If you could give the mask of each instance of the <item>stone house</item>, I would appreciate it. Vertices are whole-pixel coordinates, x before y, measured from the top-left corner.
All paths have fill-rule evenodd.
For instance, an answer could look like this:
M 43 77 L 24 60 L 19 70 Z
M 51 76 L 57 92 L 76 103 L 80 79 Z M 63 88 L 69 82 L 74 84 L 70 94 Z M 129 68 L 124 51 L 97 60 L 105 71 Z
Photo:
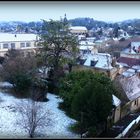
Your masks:
M 131 113 L 135 112 L 140 109 L 140 71 L 137 71 L 137 72 L 133 69 L 128 69 L 128 70 L 124 72 L 120 75 L 116 77 L 114 81 L 115 85 L 119 90 L 120 91 L 120 95 L 118 95 L 119 99 L 121 99 L 122 104 L 121 102 L 120 117 L 118 119 L 118 120 L 122 118 L 128 114 Z

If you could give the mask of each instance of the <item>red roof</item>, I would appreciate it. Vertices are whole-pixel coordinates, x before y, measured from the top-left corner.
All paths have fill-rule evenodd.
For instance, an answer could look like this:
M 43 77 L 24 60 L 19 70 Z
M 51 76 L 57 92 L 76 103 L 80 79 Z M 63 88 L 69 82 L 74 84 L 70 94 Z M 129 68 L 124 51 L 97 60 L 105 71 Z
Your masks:
M 140 65 L 140 59 L 130 58 L 125 57 L 122 57 L 118 58 L 117 62 L 124 63 L 131 67 L 135 65 Z

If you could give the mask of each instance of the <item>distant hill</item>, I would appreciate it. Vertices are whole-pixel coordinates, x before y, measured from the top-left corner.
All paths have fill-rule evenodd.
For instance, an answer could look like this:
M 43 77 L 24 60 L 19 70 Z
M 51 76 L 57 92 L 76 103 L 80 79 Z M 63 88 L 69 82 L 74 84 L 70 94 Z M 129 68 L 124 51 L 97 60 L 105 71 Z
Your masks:
M 140 19 L 128 19 L 130 20 L 125 20 L 119 23 L 120 25 L 131 26 L 136 27 L 134 28 L 140 29 Z
M 130 19 L 119 22 L 113 23 L 106 22 L 104 21 L 94 20 L 93 18 L 85 17 L 78 17 L 80 18 L 70 19 L 67 21 L 71 24 L 69 25 L 76 26 L 83 26 L 87 27 L 88 30 L 95 28 L 102 27 L 104 28 L 109 27 L 115 28 L 116 26 L 116 25 L 122 28 L 123 29 L 127 30 L 129 25 L 130 26 L 134 27 L 136 30 L 140 30 L 140 19 Z M 38 22 L 31 21 L 33 22 L 14 21 L 0 21 L 0 31 L 3 32 L 8 32 L 19 31 L 17 30 L 24 32 L 24 31 L 27 32 L 32 32 L 36 31 L 37 32 L 41 29 L 42 23 L 42 21 L 36 21 Z
M 92 29 L 94 27 L 104 27 L 108 25 L 109 24 L 103 21 L 99 21 L 95 20 L 92 18 L 88 18 L 84 17 L 86 18 L 77 18 L 69 20 L 69 23 L 73 26 L 83 26 L 87 27 L 88 30 Z

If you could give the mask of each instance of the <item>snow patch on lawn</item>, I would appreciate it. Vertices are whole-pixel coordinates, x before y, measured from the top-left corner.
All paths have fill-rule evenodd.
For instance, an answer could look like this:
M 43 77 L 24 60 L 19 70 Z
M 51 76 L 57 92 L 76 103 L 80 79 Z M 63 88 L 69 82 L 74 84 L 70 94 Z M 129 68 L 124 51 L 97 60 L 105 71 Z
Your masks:
M 45 111 L 49 110 L 50 112 L 49 119 L 51 120 L 49 126 L 46 126 L 38 131 L 40 136 L 46 138 L 44 137 L 51 138 L 80 138 L 80 136 L 76 134 L 71 132 L 68 128 L 71 124 L 75 123 L 76 121 L 66 116 L 65 112 L 59 109 L 58 106 L 59 102 L 62 102 L 62 99 L 57 96 L 50 93 L 49 94 L 48 92 L 47 97 L 49 100 L 48 102 L 41 102 L 42 105 Z M 17 103 L 18 103 L 23 100 L 23 101 L 27 101 L 27 99 L 20 99 L 16 98 L 9 94 L 0 92 L 0 138 L 28 138 L 28 134 L 22 127 L 17 125 L 17 119 L 19 119 L 20 115 L 16 107 Z
M 12 88 L 14 86 L 8 82 L 0 82 L 0 87 L 3 88 Z

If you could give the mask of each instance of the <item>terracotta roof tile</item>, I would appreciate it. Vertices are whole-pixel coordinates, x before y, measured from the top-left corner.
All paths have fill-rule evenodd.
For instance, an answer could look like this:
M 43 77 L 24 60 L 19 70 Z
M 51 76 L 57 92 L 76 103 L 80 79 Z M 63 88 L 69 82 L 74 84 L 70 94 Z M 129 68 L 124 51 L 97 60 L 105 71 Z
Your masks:
M 135 65 L 140 65 L 140 59 L 129 58 L 125 57 L 122 57 L 118 58 L 117 62 L 124 63 L 131 67 Z

